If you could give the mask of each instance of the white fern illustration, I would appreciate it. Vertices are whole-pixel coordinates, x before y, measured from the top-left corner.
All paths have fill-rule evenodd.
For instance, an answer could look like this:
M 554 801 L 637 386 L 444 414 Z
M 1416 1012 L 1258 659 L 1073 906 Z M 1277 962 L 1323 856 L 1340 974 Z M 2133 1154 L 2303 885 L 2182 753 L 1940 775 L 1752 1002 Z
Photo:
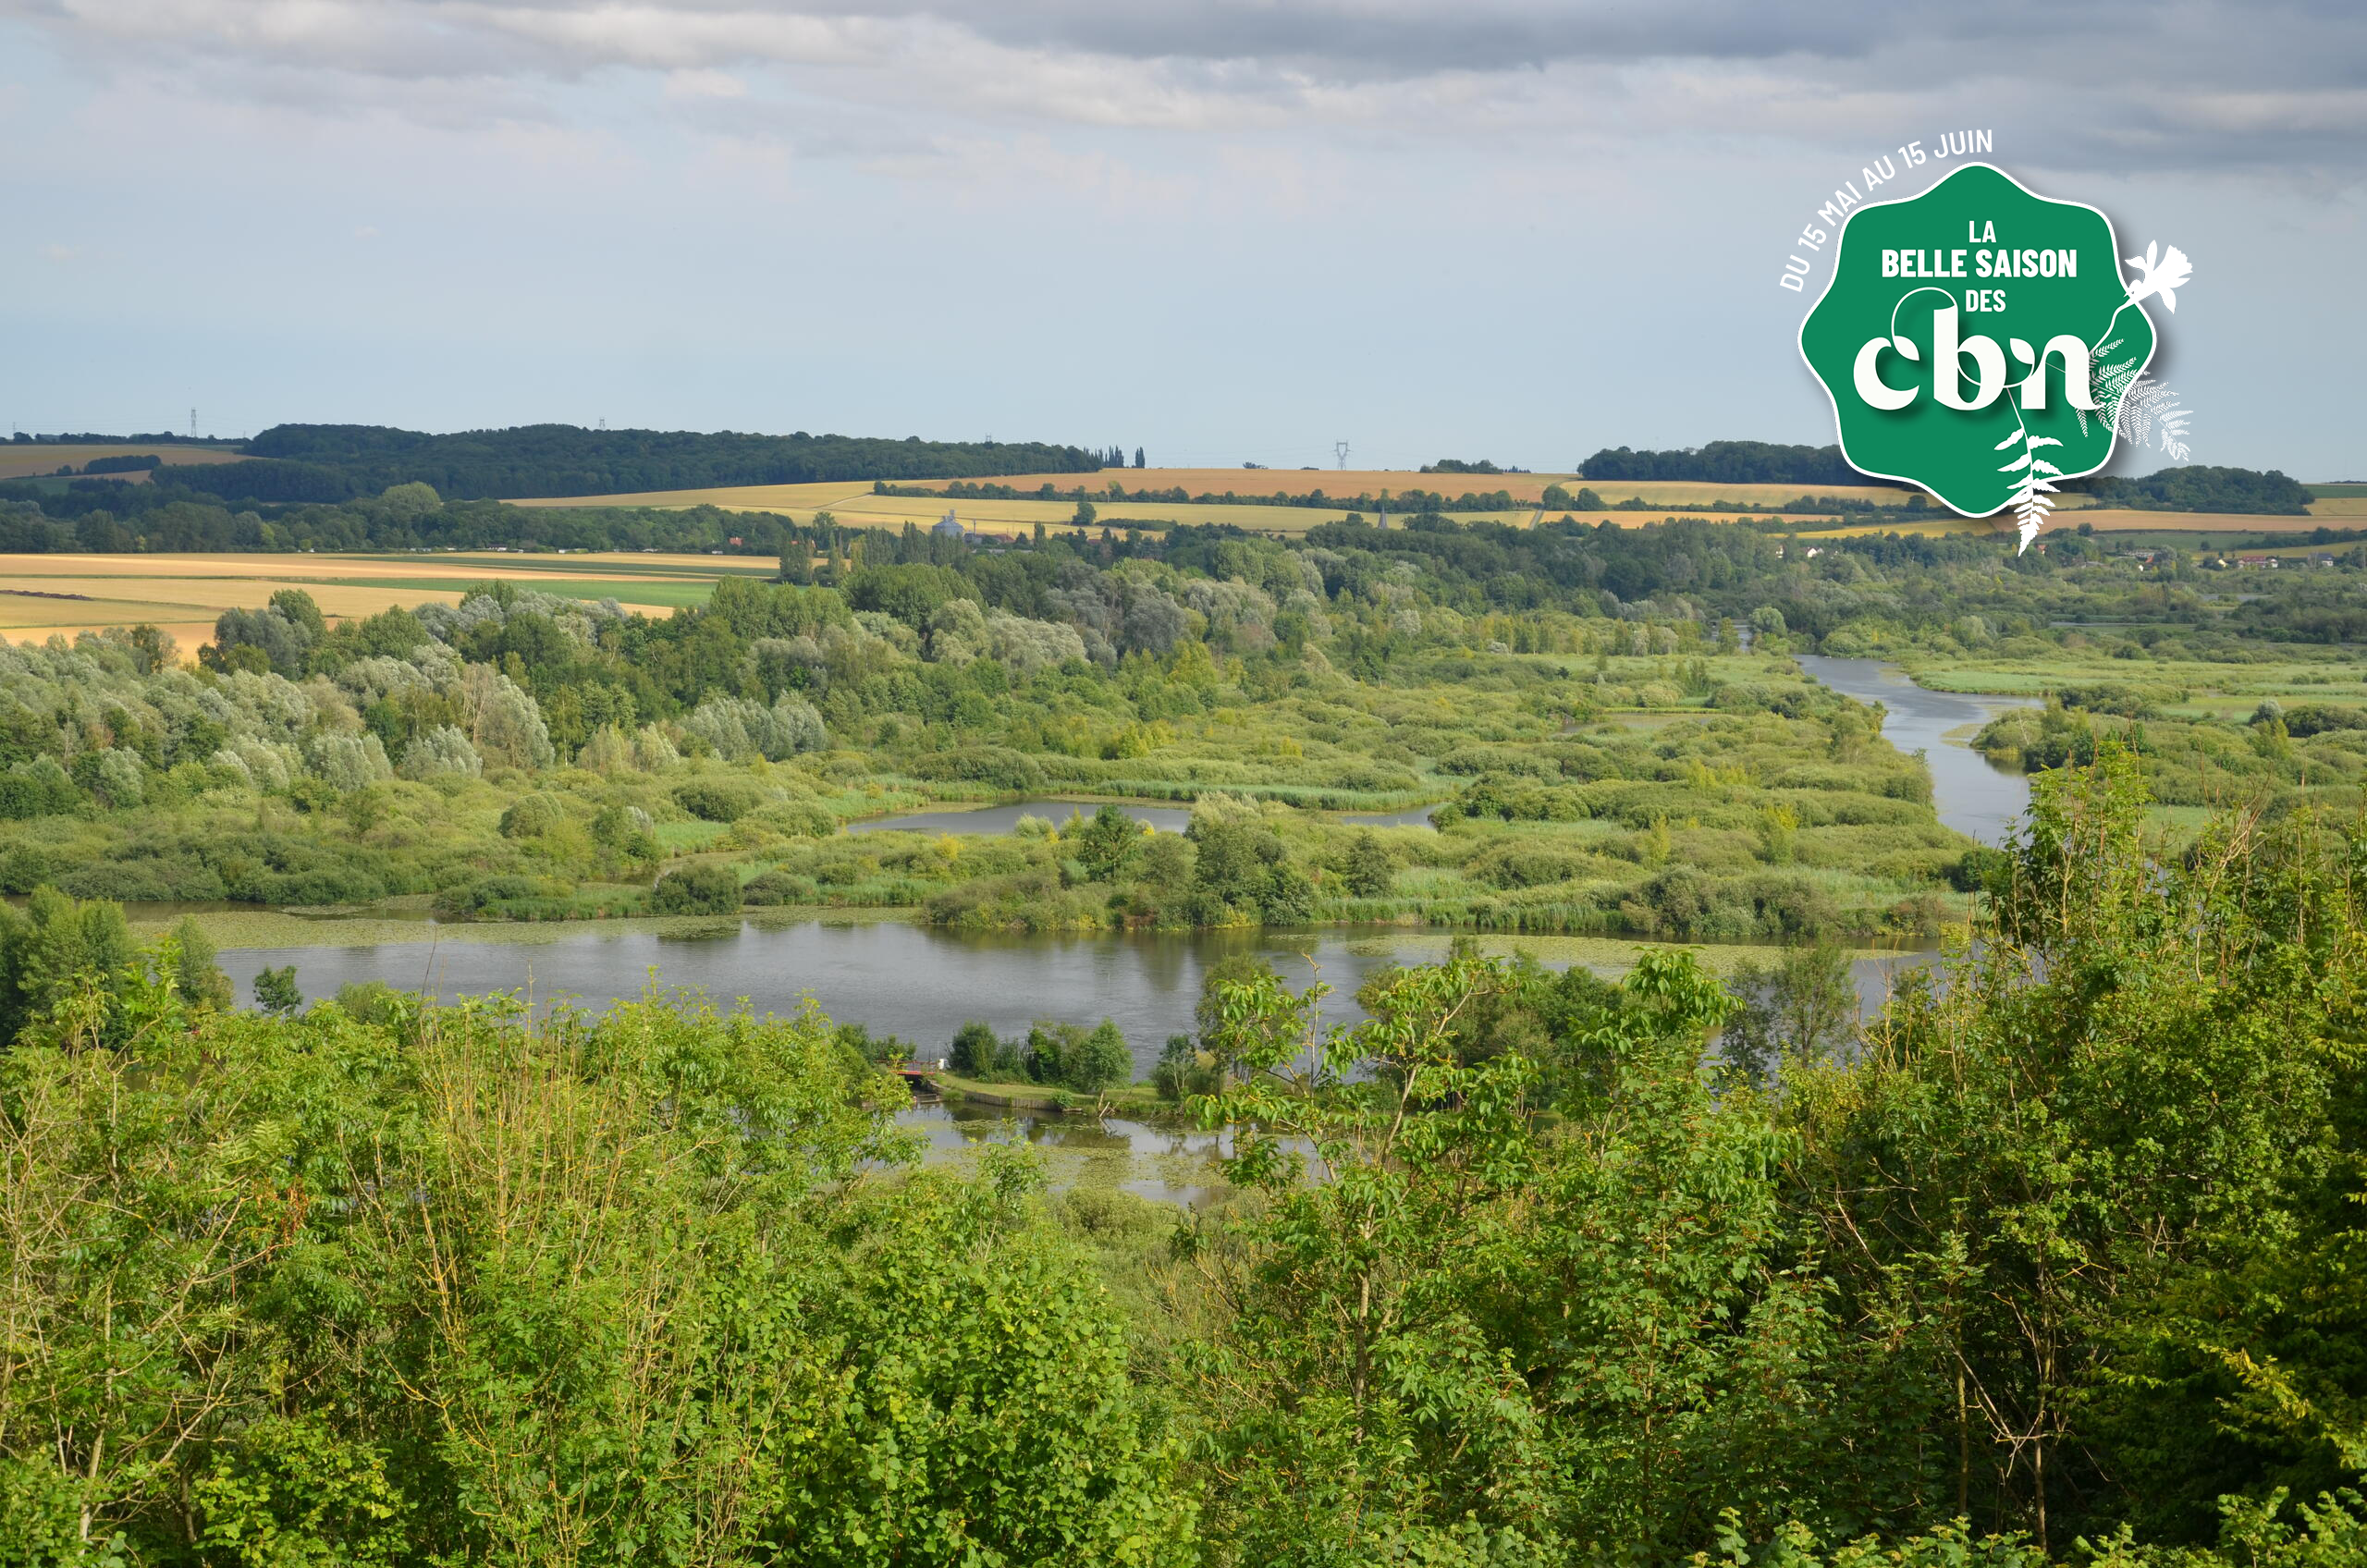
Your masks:
M 2097 346 L 2091 356 L 2098 366 L 2093 374 L 2091 386 L 2100 418 L 2110 423 L 2115 416 L 2114 411 L 2129 385 L 2140 372 L 2140 360 L 2133 355 L 2116 361 L 2109 359 L 2110 353 L 2123 346 L 2124 338 L 2114 337 Z M 2088 434 L 2088 410 L 2073 405 L 2082 437 Z
M 2036 455 L 2043 448 L 2062 447 L 2063 443 L 2055 438 L 2032 435 L 2026 430 L 2017 430 L 1993 449 L 2002 451 L 2020 442 L 2024 451 L 2000 468 L 2001 472 L 2021 472 L 2022 476 L 2013 497 L 2019 535 L 2018 555 L 2024 553 L 2042 528 L 2054 505 L 2050 497 L 2058 488 L 2052 481 L 2062 477 L 2062 470 Z
M 2177 394 L 2147 374 L 2140 374 L 2123 388 L 2116 399 L 2104 400 L 2112 409 L 2116 435 L 2133 446 L 2142 447 L 2150 436 L 2156 437 L 2161 450 L 2174 461 L 2185 461 L 2190 450 L 2185 438 L 2191 411 L 2177 405 Z

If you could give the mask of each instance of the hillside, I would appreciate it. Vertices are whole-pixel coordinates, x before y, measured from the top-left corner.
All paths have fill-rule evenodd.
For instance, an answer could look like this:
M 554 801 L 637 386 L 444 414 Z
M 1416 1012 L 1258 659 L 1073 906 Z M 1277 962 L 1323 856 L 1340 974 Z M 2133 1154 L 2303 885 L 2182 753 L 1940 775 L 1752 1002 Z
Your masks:
M 514 496 L 576 496 L 717 486 L 890 479 L 976 477 L 1036 472 L 1081 472 L 1098 470 L 1101 457 L 1082 447 L 1029 442 L 940 442 L 836 435 L 607 430 L 549 424 L 437 435 L 368 425 L 281 424 L 261 432 L 247 447 L 248 461 L 224 465 L 188 483 L 227 499 L 269 502 L 336 502 L 374 495 L 399 483 L 424 482 L 448 497 L 470 499 Z

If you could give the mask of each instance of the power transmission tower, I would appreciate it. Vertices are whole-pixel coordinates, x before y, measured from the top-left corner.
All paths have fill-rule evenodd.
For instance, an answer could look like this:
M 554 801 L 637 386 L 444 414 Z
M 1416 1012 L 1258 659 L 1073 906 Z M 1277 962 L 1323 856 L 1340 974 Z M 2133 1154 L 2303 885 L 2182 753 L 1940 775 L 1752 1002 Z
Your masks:
M 1345 458 L 1350 452 L 1350 444 L 1344 440 L 1335 441 L 1335 453 L 1340 470 L 1344 470 Z
M 192 440 L 196 439 L 198 418 L 197 410 L 193 407 L 190 413 L 190 434 Z

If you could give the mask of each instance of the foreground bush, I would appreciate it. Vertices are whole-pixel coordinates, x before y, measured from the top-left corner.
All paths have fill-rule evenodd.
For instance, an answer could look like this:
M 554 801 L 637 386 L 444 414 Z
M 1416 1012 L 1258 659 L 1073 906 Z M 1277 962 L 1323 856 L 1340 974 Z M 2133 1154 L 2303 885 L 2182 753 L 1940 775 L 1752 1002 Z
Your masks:
M 823 1019 L 759 1022 L 654 1001 L 533 1027 L 503 1002 L 425 1013 L 404 1002 L 365 1024 L 329 1003 L 290 1021 L 191 1010 L 156 976 L 65 998 L 1 1063 L 0 1317 L 0 1563 L 1085 1562 L 1174 1562 L 1191 1525 L 1134 1412 L 1122 1331 L 1098 1287 L 1034 1204 L 1024 1154 L 974 1183 L 901 1171 L 914 1155 L 889 1120 L 903 1091 L 839 1046 Z

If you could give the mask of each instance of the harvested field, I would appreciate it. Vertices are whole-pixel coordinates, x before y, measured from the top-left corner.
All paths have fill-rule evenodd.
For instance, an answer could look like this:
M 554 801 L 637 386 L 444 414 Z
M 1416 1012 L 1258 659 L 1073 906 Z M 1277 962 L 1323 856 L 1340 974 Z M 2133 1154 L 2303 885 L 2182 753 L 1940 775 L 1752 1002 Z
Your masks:
M 748 557 L 614 554 L 525 557 L 503 552 L 479 555 L 37 555 L 0 556 L 0 638 L 23 643 L 118 626 L 150 623 L 167 632 L 187 658 L 213 637 L 215 620 L 226 608 L 261 608 L 281 587 L 301 587 L 333 621 L 434 602 L 457 604 L 470 586 L 493 579 L 519 581 L 570 598 L 615 598 L 646 613 L 662 615 L 705 600 L 722 575 L 771 575 L 775 563 Z
M 677 510 L 705 504 L 727 509 L 803 514 L 835 508 L 840 502 L 872 496 L 872 481 L 725 487 L 579 496 L 511 498 L 509 505 L 534 508 L 649 508 Z
M 1196 469 L 1111 469 L 1091 472 L 1062 474 L 1044 473 L 981 478 L 974 483 L 1009 485 L 1025 491 L 1049 484 L 1063 493 L 1083 485 L 1090 494 L 1116 482 L 1128 490 L 1182 488 L 1190 496 L 1232 494 L 1243 497 L 1281 495 L 1306 495 L 1319 490 L 1330 496 L 1348 496 L 1419 489 L 1449 496 L 1505 491 L 1516 500 L 1539 502 L 1544 486 L 1558 483 L 1576 488 L 1578 482 L 1566 473 L 1476 474 L 1424 474 L 1411 471 L 1206 468 Z M 913 485 L 940 490 L 950 480 L 906 481 Z
M 2256 514 L 2185 512 L 2095 508 L 2081 510 L 2075 519 L 2057 518 L 2050 528 L 2090 524 L 2098 532 L 2110 531 L 2247 533 L 2308 532 L 2321 526 L 2367 526 L 2367 507 L 2348 513 L 2328 509 L 2351 504 L 2344 499 L 2314 501 L 2307 517 Z
M 242 461 L 244 454 L 218 447 L 179 447 L 163 444 L 104 445 L 23 445 L 0 442 L 0 480 L 54 474 L 60 466 L 70 465 L 78 470 L 93 459 L 126 456 L 157 456 L 167 466 Z
M 671 510 L 702 504 L 730 505 L 733 509 L 767 511 L 805 523 L 824 509 L 845 527 L 900 530 L 909 524 L 926 528 L 934 525 L 950 508 L 965 529 L 1010 537 L 1041 525 L 1049 529 L 1067 529 L 1075 516 L 1073 500 L 942 499 L 933 496 L 892 496 L 862 492 L 825 508 L 802 505 L 679 499 L 681 496 L 723 496 L 731 491 L 661 493 L 635 497 L 599 498 L 602 504 L 662 506 Z M 1096 526 L 1123 527 L 1145 524 L 1229 525 L 1261 533 L 1299 534 L 1320 523 L 1340 521 L 1349 515 L 1349 508 L 1248 504 L 1131 502 L 1096 502 Z M 1646 510 L 1573 512 L 1555 508 L 1550 517 L 1575 516 L 1586 521 L 1608 521 L 1625 528 L 1661 521 L 1665 514 Z M 1539 514 L 1537 508 L 1509 511 L 1447 513 L 1461 521 L 1493 521 L 1525 527 Z M 1742 512 L 1682 513 L 1715 521 L 1732 521 Z M 739 494 L 752 496 L 790 487 L 759 487 Z M 626 556 L 607 558 L 631 562 L 655 558 Z M 1802 519 L 1810 527 L 1819 520 Z
M 1111 470 L 1087 474 L 1029 474 L 978 481 L 1026 490 L 1049 483 L 1065 493 L 1082 484 L 1090 494 L 1116 482 L 1129 490 L 1183 488 L 1192 496 L 1231 494 L 1244 500 L 1232 504 L 1095 501 L 1099 516 L 1114 522 L 1150 520 L 1192 523 L 1228 522 L 1257 531 L 1295 533 L 1322 521 L 1337 521 L 1350 509 L 1257 506 L 1250 497 L 1282 495 L 1375 496 L 1419 488 L 1451 497 L 1502 490 L 1534 507 L 1549 484 L 1592 488 L 1606 504 L 1633 499 L 1655 506 L 1780 505 L 1811 493 L 1885 506 L 1904 505 L 1910 492 L 1889 486 L 1846 487 L 1690 483 L 1592 484 L 1564 474 L 1426 475 L 1404 471 Z M 930 496 L 884 496 L 865 484 L 751 486 L 516 500 L 513 505 L 545 508 L 588 507 L 680 509 L 705 505 L 729 510 L 764 511 L 804 521 L 825 508 L 849 526 L 901 526 L 907 521 L 934 522 L 948 503 Z M 1072 500 L 963 499 L 950 502 L 973 527 L 1065 522 L 1073 512 Z M 948 481 L 926 479 L 910 484 L 940 493 Z M 1516 519 L 1518 513 L 1471 514 Z

